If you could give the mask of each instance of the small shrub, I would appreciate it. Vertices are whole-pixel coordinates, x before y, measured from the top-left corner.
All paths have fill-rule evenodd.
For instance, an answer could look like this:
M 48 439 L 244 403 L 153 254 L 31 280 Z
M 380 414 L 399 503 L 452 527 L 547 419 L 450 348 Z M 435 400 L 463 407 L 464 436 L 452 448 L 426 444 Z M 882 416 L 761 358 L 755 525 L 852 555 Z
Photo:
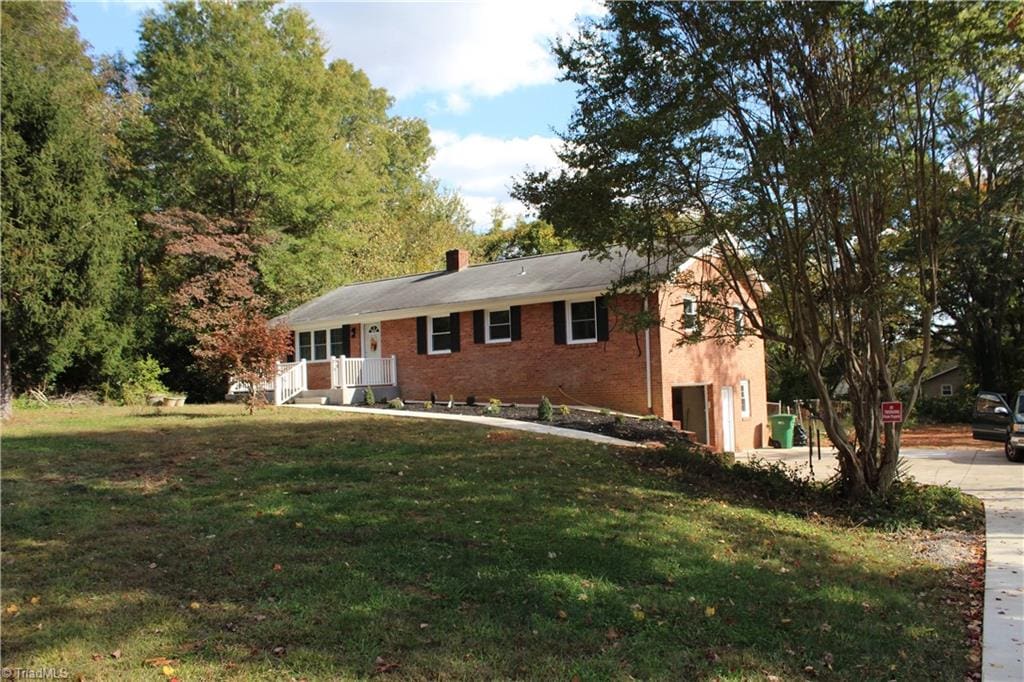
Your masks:
M 538 406 L 538 418 L 542 421 L 552 421 L 553 417 L 553 409 L 550 400 L 545 396 L 543 396 Z
M 370 406 L 376 404 L 376 398 L 373 391 L 371 387 L 367 387 L 364 392 L 364 404 Z
M 972 419 L 975 399 L 974 395 L 962 390 L 952 396 L 944 397 L 921 397 L 915 407 L 913 416 L 921 422 L 932 423 L 969 423 Z
M 401 398 L 396 397 L 396 398 L 389 400 L 387 404 L 389 408 L 394 409 L 405 409 L 405 405 Z
M 614 420 L 616 424 L 620 425 L 624 424 L 626 420 L 625 416 L 620 413 L 616 413 L 614 416 Z
M 428 400 L 423 403 L 423 408 L 427 410 L 431 410 L 433 407 L 434 403 L 432 400 Z
M 570 408 L 567 405 L 563 404 L 559 408 L 559 413 L 564 417 L 570 416 L 571 412 Z
M 601 408 L 600 413 L 603 416 L 608 416 L 612 413 L 611 412 L 608 408 Z
M 484 410 L 484 414 L 491 415 L 497 415 L 501 413 L 502 403 L 500 399 L 496 398 L 491 398 L 487 406 Z
M 476 399 L 474 395 L 471 395 L 466 398 L 465 402 L 467 406 L 475 406 L 476 402 Z
M 168 393 L 168 389 L 160 379 L 168 371 L 155 359 L 147 355 L 145 358 L 133 361 L 128 366 L 122 379 L 112 392 L 114 398 L 127 405 L 141 405 L 146 403 L 149 395 Z

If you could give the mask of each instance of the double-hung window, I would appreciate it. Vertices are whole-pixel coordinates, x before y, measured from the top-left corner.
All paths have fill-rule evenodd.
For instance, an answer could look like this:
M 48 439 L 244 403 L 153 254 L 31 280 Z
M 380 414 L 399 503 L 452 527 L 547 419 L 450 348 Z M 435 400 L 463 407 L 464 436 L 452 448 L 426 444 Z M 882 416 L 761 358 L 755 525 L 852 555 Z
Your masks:
M 428 335 L 429 343 L 429 353 L 434 354 L 450 353 L 452 336 L 451 331 L 451 320 L 449 316 L 429 317 L 430 326 Z
M 344 328 L 336 328 L 329 331 L 330 339 L 330 355 L 333 357 L 340 357 L 344 355 Z
M 570 302 L 567 309 L 568 325 L 568 343 L 574 343 L 597 342 L 597 317 L 596 300 L 591 300 Z
M 317 330 L 313 332 L 313 360 L 323 360 L 327 359 L 328 346 L 327 339 L 327 330 Z
M 951 397 L 953 394 L 953 386 L 950 384 L 942 384 L 940 388 L 942 398 L 943 397 Z
M 740 414 L 744 418 L 749 418 L 751 414 L 750 397 L 750 383 L 748 379 L 744 379 L 739 381 Z
M 308 331 L 298 333 L 298 351 L 299 359 L 309 361 L 313 359 L 312 352 L 312 333 Z
M 485 339 L 487 343 L 497 343 L 511 341 L 511 316 L 510 309 L 503 310 L 495 310 L 486 312 L 486 335 Z
M 745 317 L 742 308 L 738 306 L 733 306 L 733 318 L 734 332 L 737 339 L 742 338 L 744 334 L 745 324 Z
M 688 333 L 692 333 L 697 331 L 698 320 L 697 311 L 697 299 L 687 298 L 683 300 L 683 323 L 684 331 Z

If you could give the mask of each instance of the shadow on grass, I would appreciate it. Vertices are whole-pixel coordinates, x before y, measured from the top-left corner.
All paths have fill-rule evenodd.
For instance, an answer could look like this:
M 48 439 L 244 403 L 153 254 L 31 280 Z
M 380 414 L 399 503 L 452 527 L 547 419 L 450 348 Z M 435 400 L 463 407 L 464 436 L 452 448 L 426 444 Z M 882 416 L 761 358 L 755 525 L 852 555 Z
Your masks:
M 673 481 L 639 469 L 602 447 L 525 435 L 492 443 L 484 428 L 286 411 L 247 417 L 213 413 L 208 420 L 181 413 L 155 431 L 129 415 L 117 430 L 90 430 L 87 437 L 9 431 L 4 438 L 4 601 L 25 604 L 16 615 L 4 614 L 5 665 L 61 665 L 87 677 L 139 674 L 148 658 L 172 657 L 182 672 L 196 677 L 297 675 L 312 678 L 363 677 L 394 664 L 393 672 L 412 678 L 585 678 L 803 675 L 807 665 L 825 677 L 870 679 L 893 674 L 890 665 L 927 679 L 961 679 L 963 647 L 953 610 L 944 604 L 946 575 L 934 565 L 908 565 L 907 556 L 875 534 L 821 526 L 719 496 L 682 493 Z

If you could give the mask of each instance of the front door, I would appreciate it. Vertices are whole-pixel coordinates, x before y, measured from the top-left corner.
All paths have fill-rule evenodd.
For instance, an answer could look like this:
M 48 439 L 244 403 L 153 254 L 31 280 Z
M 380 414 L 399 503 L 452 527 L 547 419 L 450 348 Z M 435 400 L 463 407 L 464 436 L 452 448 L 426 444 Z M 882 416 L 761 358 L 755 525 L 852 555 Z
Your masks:
M 372 323 L 364 323 L 362 327 L 363 328 L 362 349 L 362 357 L 379 359 L 381 356 L 381 345 L 382 341 L 381 334 L 381 323 L 376 322 Z
M 731 386 L 721 388 L 722 417 L 723 441 L 723 451 L 730 452 L 735 451 L 735 442 L 733 402 L 733 390 Z

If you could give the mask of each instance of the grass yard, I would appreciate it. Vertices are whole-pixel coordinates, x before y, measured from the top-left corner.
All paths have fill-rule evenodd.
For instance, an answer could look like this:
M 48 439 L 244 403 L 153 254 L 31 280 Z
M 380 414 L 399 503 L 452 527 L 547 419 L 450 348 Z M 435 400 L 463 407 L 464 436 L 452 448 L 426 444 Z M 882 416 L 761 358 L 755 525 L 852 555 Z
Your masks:
M 21 410 L 3 432 L 2 537 L 3 664 L 12 668 L 66 667 L 72 679 L 354 679 L 379 675 L 404 679 L 743 679 L 964 680 L 969 652 L 951 571 L 920 557 L 903 536 L 782 512 L 683 486 L 606 447 L 455 424 L 283 409 L 244 416 L 236 405 L 154 412 L 124 408 Z

